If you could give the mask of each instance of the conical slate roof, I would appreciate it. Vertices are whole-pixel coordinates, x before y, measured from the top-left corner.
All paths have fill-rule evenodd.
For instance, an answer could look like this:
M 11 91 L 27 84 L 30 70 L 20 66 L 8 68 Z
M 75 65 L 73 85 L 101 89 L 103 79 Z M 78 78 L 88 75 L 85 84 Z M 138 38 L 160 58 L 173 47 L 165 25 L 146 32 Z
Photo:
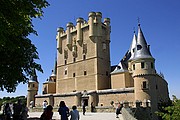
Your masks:
M 38 82 L 36 73 L 35 69 L 31 70 L 33 71 L 33 75 L 31 76 L 30 77 L 29 82 Z
M 136 45 L 137 41 L 137 37 L 135 33 L 135 30 L 134 32 L 133 39 L 131 45 L 129 49 L 129 51 L 131 55 L 129 59 L 132 59 L 134 56 Z
M 134 55 L 135 49 L 136 47 L 137 37 L 135 33 L 134 31 L 134 33 L 131 45 L 130 46 L 129 50 L 128 50 L 123 58 L 122 60 L 121 58 L 121 60 L 117 66 L 112 73 L 122 72 L 127 71 L 128 67 L 128 61 L 130 58 L 131 60 Z
M 112 73 L 114 73 L 123 72 L 127 70 L 128 66 L 128 60 L 134 60 L 144 58 L 150 58 L 154 59 L 151 54 L 149 48 L 149 44 L 148 46 L 144 36 L 140 26 L 140 23 L 138 26 L 138 34 L 136 37 L 135 31 L 133 37 L 132 42 L 129 49 L 126 53 L 122 60 L 120 62 L 116 67 Z
M 134 55 L 132 58 L 132 60 L 144 58 L 153 58 L 154 59 L 151 54 L 149 48 L 149 46 L 148 46 L 142 31 L 139 23 L 138 28 L 138 33 L 136 47 Z

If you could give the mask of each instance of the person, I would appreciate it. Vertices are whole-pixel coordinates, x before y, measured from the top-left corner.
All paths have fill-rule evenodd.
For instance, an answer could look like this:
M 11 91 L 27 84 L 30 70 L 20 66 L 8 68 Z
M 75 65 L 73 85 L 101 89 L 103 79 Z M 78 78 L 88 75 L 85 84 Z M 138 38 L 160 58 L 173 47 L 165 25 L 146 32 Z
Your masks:
M 23 104 L 22 108 L 21 117 L 22 120 L 27 120 L 28 115 L 29 117 L 28 112 L 29 111 L 28 108 L 26 107 L 27 106 Z
M 85 106 L 86 108 L 85 103 L 85 101 L 82 101 L 83 113 L 84 116 L 85 114 L 86 110 Z
M 5 120 L 11 120 L 12 113 L 11 110 L 9 103 L 6 103 L 4 110 L 5 118 Z
M 46 108 L 48 103 L 47 102 L 45 99 L 43 102 L 43 110 L 45 111 Z
M 69 115 L 71 116 L 70 120 L 79 120 L 80 118 L 79 111 L 78 111 L 76 106 L 74 106 L 76 105 L 72 106 L 72 110 L 71 110 Z
M 95 103 L 91 102 L 91 112 L 94 112 L 94 104 Z
M 119 114 L 121 114 L 121 111 L 120 113 L 122 106 L 121 108 L 121 104 L 119 102 L 116 109 L 116 118 L 119 118 Z
M 40 120 L 52 120 L 53 112 L 52 113 L 53 107 L 50 105 L 48 105 L 45 110 L 42 114 L 40 118 Z
M 68 120 L 69 112 L 69 108 L 66 106 L 64 101 L 61 101 L 59 107 L 58 111 L 60 116 L 61 116 L 61 120 Z
M 13 120 L 19 120 L 21 116 L 20 117 L 22 110 L 22 104 L 21 99 L 20 101 L 19 99 L 17 104 L 13 104 L 13 112 L 14 110 L 13 116 Z

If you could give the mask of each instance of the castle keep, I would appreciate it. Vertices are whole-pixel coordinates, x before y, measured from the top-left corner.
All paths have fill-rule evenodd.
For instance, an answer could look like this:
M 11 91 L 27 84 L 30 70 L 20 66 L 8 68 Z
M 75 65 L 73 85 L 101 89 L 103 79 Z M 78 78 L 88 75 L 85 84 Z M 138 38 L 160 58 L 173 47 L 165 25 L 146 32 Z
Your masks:
M 56 38 L 57 42 L 57 60 L 55 60 L 55 67 L 51 75 L 48 80 L 43 83 L 43 88 L 42 95 L 37 95 L 38 89 L 38 83 L 36 75 L 34 74 L 29 81 L 28 89 L 28 93 L 27 104 L 29 106 L 31 101 L 34 101 L 34 106 L 40 106 L 45 99 L 50 104 L 54 106 L 58 106 L 60 101 L 64 100 L 68 106 L 76 105 L 80 107 L 83 100 L 87 106 L 91 106 L 90 105 L 92 101 L 96 106 L 111 106 L 112 103 L 123 102 L 128 102 L 131 107 L 136 107 L 136 102 L 142 102 L 141 106 L 145 107 L 150 106 L 153 111 L 157 110 L 157 106 L 158 102 L 163 101 L 169 101 L 168 85 L 164 78 L 157 73 L 155 67 L 155 59 L 151 54 L 150 47 L 147 43 L 139 23 L 138 27 L 138 31 L 137 36 L 135 32 L 129 49 L 119 64 L 115 66 L 111 66 L 110 59 L 110 31 L 111 33 L 110 19 L 106 17 L 102 23 L 102 14 L 99 12 L 89 12 L 89 18 L 87 22 L 82 18 L 78 18 L 75 25 L 72 23 L 68 23 L 65 30 L 61 27 L 57 29 L 57 34 Z

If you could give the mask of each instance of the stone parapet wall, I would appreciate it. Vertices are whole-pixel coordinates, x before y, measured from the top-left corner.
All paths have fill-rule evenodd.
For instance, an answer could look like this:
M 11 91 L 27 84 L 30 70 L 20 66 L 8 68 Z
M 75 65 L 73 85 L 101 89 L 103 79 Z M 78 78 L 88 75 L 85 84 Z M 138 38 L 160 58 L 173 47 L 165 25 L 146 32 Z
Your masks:
M 121 112 L 122 112 L 123 119 L 126 120 L 137 120 L 137 119 L 133 117 L 127 109 L 131 110 L 129 108 L 125 109 L 127 108 L 122 108 Z

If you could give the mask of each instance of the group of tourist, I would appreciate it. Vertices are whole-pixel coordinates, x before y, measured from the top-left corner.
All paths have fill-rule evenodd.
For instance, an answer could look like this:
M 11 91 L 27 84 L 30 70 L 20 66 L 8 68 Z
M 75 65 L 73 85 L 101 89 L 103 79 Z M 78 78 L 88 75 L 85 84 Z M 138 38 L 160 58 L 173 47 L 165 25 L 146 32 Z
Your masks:
M 18 102 L 12 105 L 10 103 L 6 103 L 3 110 L 4 118 L 6 120 L 27 120 L 28 114 L 28 107 L 27 109 L 26 105 L 22 104 L 22 101 L 20 100 L 18 100 Z
M 80 118 L 79 111 L 78 111 L 76 106 L 72 106 L 72 110 L 70 111 L 69 112 L 69 108 L 66 106 L 64 101 L 61 101 L 59 107 L 58 111 L 60 116 L 61 116 L 61 120 L 68 120 L 68 117 L 70 117 L 70 120 L 79 120 Z M 41 120 L 52 120 L 53 114 L 53 107 L 51 105 L 47 105 L 47 101 L 44 101 L 43 103 L 43 107 L 44 111 L 41 116 L 40 119 Z

